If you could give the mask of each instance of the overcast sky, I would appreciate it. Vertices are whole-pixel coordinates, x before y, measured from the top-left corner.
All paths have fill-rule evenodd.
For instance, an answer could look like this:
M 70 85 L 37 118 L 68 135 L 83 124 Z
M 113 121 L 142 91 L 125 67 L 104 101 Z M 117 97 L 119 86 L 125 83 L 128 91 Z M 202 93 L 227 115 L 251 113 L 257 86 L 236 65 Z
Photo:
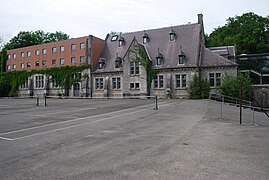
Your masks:
M 225 25 L 227 18 L 249 12 L 253 12 L 257 14 L 265 17 L 269 15 L 269 0 L 183 0 L 94 0 L 1 0 L 0 21 L 0 34 L 6 42 L 20 31 L 28 31 L 43 30 L 46 32 L 62 31 L 70 35 L 70 37 L 79 37 L 92 34 L 93 35 L 105 39 L 106 34 L 112 31 L 121 32 L 127 32 L 165 27 L 197 22 L 197 14 L 202 13 L 204 18 L 205 33 L 210 34 L 216 27 Z

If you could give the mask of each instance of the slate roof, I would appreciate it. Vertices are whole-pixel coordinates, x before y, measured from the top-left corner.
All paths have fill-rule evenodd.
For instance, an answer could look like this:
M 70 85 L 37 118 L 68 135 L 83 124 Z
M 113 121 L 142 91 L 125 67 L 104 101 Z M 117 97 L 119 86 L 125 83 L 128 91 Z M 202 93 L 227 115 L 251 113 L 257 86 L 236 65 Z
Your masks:
M 226 66 L 237 66 L 237 64 L 218 54 L 213 52 L 209 49 L 204 47 L 204 45 L 202 45 L 203 51 L 201 65 L 202 67 L 206 67 L 221 66 L 221 67 Z
M 93 72 L 106 72 L 121 71 L 122 69 L 118 68 L 117 70 L 115 67 L 115 60 L 117 56 L 123 58 L 127 52 L 131 44 L 135 38 L 138 42 L 144 46 L 149 55 L 152 62 L 152 67 L 157 69 L 159 68 L 163 69 L 168 68 L 197 67 L 196 63 L 197 55 L 199 51 L 199 41 L 201 41 L 199 36 L 201 29 L 202 24 L 196 23 L 192 23 L 194 24 L 189 24 L 170 27 L 133 32 L 120 34 L 116 41 L 111 41 L 112 36 L 113 35 L 109 34 L 106 39 L 105 45 L 100 57 L 105 59 L 106 63 L 105 67 L 102 69 L 95 68 Z M 202 52 L 202 62 L 200 62 L 200 66 L 225 65 L 237 65 L 231 62 L 227 59 L 215 53 L 212 53 L 209 49 L 205 48 L 203 44 L 201 44 Z M 164 63 L 158 67 L 156 64 L 156 56 L 158 56 L 158 48 L 164 59 Z M 185 55 L 185 64 L 178 65 L 178 56 L 181 52 L 181 49 Z M 176 33 L 176 41 L 170 41 L 169 32 L 170 34 L 171 30 Z M 143 35 L 147 34 L 149 38 L 149 42 L 143 45 Z M 125 43 L 123 47 L 119 47 L 119 38 L 124 38 Z

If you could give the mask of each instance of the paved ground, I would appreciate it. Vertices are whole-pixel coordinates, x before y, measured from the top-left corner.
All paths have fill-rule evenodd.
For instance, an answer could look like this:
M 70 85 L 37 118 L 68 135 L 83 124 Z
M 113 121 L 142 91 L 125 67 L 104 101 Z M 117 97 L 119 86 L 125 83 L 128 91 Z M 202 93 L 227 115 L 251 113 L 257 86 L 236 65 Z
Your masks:
M 0 179 L 53 179 L 178 179 L 269 179 L 269 121 L 266 116 L 258 112 L 254 113 L 254 125 L 251 111 L 246 109 L 243 114 L 243 124 L 239 126 L 239 113 L 237 107 L 223 105 L 223 119 L 220 119 L 220 103 L 204 100 L 161 100 L 159 104 L 159 110 L 153 110 L 155 101 L 149 100 L 85 100 L 68 99 L 62 100 L 48 100 L 48 107 L 41 106 L 36 107 L 33 100 L 24 100 L 0 99 Z

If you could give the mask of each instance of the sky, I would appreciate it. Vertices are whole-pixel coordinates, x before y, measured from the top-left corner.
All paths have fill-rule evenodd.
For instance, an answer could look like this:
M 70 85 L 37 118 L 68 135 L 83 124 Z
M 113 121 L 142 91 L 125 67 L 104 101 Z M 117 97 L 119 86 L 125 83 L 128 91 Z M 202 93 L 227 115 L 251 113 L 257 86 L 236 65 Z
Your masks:
M 205 33 L 210 34 L 216 28 L 225 25 L 228 18 L 238 16 L 248 12 L 252 12 L 266 18 L 269 14 L 269 0 L 184 0 L 94 0 L 0 0 L 1 4 L 0 17 L 0 35 L 4 41 L 7 42 L 21 31 L 31 31 L 42 30 L 46 32 L 52 32 L 61 31 L 68 34 L 72 38 L 90 35 L 105 39 L 107 33 L 112 31 L 119 32 L 129 32 L 166 27 L 197 22 L 197 14 L 203 14 Z

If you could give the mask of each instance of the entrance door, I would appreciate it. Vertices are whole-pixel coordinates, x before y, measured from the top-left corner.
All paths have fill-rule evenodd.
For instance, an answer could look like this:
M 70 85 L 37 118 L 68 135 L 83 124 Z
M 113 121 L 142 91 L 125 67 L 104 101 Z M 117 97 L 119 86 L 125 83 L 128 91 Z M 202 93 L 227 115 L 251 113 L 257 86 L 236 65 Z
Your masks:
M 73 86 L 73 96 L 78 97 L 80 96 L 80 84 L 79 83 L 75 83 Z

